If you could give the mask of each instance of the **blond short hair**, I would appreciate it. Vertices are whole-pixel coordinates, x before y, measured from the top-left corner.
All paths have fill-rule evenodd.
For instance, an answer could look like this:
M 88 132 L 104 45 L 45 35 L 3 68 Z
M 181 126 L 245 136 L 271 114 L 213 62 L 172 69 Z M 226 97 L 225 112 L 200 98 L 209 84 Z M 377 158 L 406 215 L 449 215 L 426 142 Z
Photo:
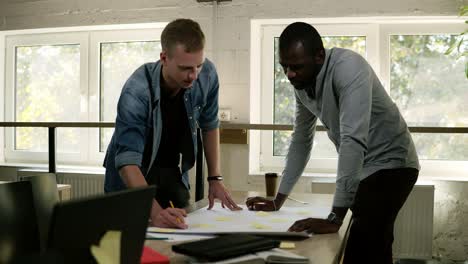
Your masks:
M 201 29 L 199 24 L 193 20 L 189 19 L 176 19 L 168 24 L 164 29 L 161 35 L 161 40 L 162 50 L 167 52 L 170 56 L 175 47 L 180 44 L 184 46 L 185 52 L 195 52 L 199 51 L 203 49 L 205 44 L 205 38 L 204 34 Z

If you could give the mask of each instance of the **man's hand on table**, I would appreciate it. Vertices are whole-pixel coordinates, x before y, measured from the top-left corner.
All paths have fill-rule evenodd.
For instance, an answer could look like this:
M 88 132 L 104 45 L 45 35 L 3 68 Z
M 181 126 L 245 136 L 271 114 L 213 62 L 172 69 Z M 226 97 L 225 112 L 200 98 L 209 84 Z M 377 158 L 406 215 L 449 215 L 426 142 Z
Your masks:
M 251 197 L 247 198 L 246 203 L 247 207 L 249 210 L 258 211 L 277 211 L 280 209 L 287 197 L 288 196 L 280 193 L 277 193 L 276 198 L 273 200 L 258 196 L 254 197 Z
M 243 209 L 237 205 L 232 198 L 230 193 L 229 192 L 222 182 L 223 181 L 210 181 L 209 184 L 209 195 L 208 193 L 209 205 L 208 210 L 212 209 L 214 205 L 214 201 L 215 199 L 219 199 L 223 208 L 227 207 L 231 210 L 235 211 Z
M 300 232 L 305 231 L 308 233 L 320 234 L 335 233 L 339 230 L 341 225 L 340 225 L 333 223 L 326 219 L 311 218 L 307 218 L 305 219 L 299 220 L 294 223 L 288 230 L 288 231 L 293 232 Z

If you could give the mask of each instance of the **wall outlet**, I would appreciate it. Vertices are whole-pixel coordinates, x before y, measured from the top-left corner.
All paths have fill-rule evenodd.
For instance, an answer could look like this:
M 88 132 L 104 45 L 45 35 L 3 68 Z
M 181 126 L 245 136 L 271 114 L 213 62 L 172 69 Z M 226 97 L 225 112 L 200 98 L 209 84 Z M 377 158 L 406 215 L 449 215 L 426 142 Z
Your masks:
M 231 110 L 226 108 L 220 108 L 218 112 L 218 117 L 220 121 L 222 121 L 226 122 L 231 121 Z

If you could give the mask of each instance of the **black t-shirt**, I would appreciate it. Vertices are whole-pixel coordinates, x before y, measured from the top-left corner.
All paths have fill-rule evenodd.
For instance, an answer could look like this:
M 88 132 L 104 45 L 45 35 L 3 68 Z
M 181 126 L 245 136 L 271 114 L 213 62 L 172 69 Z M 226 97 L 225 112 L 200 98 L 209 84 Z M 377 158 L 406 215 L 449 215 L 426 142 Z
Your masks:
M 181 89 L 174 97 L 171 97 L 161 88 L 161 95 L 160 108 L 162 116 L 162 132 L 161 139 L 157 155 L 153 166 L 164 168 L 174 168 L 179 166 L 180 160 L 180 155 L 188 154 L 191 149 L 192 143 L 190 130 L 188 122 L 187 114 L 184 103 L 184 97 L 185 89 Z

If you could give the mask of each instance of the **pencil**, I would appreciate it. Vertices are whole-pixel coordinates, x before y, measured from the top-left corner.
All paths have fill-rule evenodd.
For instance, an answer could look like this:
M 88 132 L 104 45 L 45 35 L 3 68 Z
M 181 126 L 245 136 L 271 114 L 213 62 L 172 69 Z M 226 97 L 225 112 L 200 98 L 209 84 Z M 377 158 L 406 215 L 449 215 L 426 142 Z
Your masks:
M 171 208 L 175 208 L 172 202 L 173 201 L 169 201 Z M 176 218 L 178 223 L 181 223 L 181 221 L 178 217 Z

